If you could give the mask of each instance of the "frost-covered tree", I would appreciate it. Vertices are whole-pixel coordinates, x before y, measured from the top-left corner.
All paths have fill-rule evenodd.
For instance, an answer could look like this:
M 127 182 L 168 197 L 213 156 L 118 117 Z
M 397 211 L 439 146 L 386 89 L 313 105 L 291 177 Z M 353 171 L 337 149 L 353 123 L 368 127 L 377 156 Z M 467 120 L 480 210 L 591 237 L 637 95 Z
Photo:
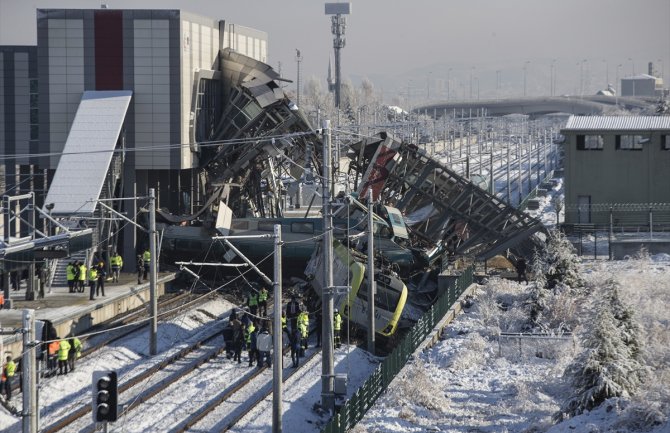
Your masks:
M 534 261 L 532 265 L 532 270 L 539 285 L 548 289 L 552 289 L 559 284 L 566 285 L 573 289 L 583 286 L 583 280 L 581 276 L 579 267 L 580 259 L 577 255 L 573 246 L 563 233 L 555 229 L 549 232 L 549 236 L 544 248 L 536 252 Z
M 530 321 L 530 327 L 535 328 L 541 325 L 544 321 L 544 312 L 547 307 L 547 297 L 549 296 L 549 292 L 545 289 L 546 285 L 546 279 L 543 273 L 539 273 L 534 283 L 529 284 L 529 296 L 526 303 L 528 310 L 528 314 Z M 538 258 L 537 254 L 534 263 L 537 263 Z
M 620 284 L 616 280 L 608 279 L 605 284 L 603 298 L 603 302 L 607 303 L 617 324 L 622 340 L 630 350 L 631 357 L 642 364 L 643 347 L 642 332 L 642 328 L 635 318 L 634 311 L 629 305 L 625 304 L 621 298 Z M 640 369 L 638 374 L 640 382 L 644 379 L 645 371 Z
M 643 368 L 633 355 L 631 349 L 624 340 L 619 321 L 615 317 L 612 306 L 609 302 L 601 302 L 598 307 L 596 316 L 585 337 L 584 345 L 585 349 L 565 371 L 565 376 L 569 379 L 573 389 L 573 393 L 554 417 L 558 420 L 577 415 L 596 407 L 609 398 L 616 397 L 628 397 L 636 392 L 640 384 L 639 373 Z

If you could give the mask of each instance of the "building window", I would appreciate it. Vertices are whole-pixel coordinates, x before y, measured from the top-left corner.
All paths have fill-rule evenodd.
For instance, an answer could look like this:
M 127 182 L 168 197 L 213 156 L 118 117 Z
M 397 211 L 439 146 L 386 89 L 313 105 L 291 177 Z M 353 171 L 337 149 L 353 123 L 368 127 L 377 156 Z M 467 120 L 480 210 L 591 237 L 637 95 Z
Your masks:
M 649 142 L 649 137 L 642 135 L 617 135 L 616 138 L 616 150 L 634 150 L 639 151 L 643 149 L 643 144 Z
M 576 135 L 577 143 L 577 150 L 603 150 L 604 142 L 603 136 L 599 135 Z
M 661 149 L 664 150 L 670 150 L 670 135 L 666 134 L 667 135 L 661 135 Z

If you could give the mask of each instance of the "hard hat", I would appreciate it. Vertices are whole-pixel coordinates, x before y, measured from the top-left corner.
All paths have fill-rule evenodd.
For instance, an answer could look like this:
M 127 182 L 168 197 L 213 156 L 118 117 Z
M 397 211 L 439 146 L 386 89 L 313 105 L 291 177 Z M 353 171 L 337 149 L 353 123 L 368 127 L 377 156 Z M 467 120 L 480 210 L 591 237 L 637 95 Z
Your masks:
M 334 311 L 336 313 L 340 312 L 339 311 L 338 308 L 335 308 Z

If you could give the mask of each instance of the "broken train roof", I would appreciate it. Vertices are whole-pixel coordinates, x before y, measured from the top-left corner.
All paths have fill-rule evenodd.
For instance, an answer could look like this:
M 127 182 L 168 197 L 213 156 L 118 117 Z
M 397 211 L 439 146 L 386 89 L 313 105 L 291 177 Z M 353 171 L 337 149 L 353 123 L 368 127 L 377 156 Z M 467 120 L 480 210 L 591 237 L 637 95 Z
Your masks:
M 368 139 L 353 146 L 349 157 L 358 158 L 352 166 L 355 171 L 366 170 L 358 186 L 359 197 L 365 197 L 368 188 L 372 188 L 374 199 L 398 208 L 406 216 L 413 216 L 409 220 L 413 225 L 413 234 L 425 243 L 440 245 L 451 254 L 473 256 L 479 259 L 487 259 L 509 248 L 514 248 L 523 255 L 530 253 L 534 245 L 530 235 L 545 229 L 540 221 L 509 205 L 430 157 L 415 145 L 402 143 L 390 134 L 380 134 L 377 139 Z

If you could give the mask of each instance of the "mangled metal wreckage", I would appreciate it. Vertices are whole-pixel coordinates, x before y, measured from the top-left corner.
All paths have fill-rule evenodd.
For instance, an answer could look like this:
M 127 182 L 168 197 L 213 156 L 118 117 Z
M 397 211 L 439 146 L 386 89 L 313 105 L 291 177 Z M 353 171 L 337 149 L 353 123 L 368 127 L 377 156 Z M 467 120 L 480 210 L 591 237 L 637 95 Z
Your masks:
M 296 254 L 289 262 L 306 271 L 317 294 L 321 292 L 318 279 L 321 250 L 318 235 L 322 230 L 321 218 L 284 218 L 288 183 L 303 182 L 311 170 L 318 171 L 321 142 L 305 116 L 284 93 L 279 83 L 283 80 L 270 66 L 229 50 L 220 52 L 220 71 L 198 71 L 193 95 L 220 93 L 225 103 L 217 104 L 214 97 L 195 98 L 197 108 L 191 127 L 193 150 L 199 155 L 201 166 L 200 178 L 205 190 L 205 205 L 191 215 L 178 216 L 159 211 L 165 222 L 162 259 L 168 263 L 178 260 L 213 260 L 232 259 L 229 249 L 211 240 L 218 227 L 231 234 L 268 231 L 274 223 L 282 223 L 284 233 L 313 241 L 284 254 Z M 405 301 L 425 307 L 436 297 L 437 275 L 449 260 L 462 256 L 486 259 L 515 246 L 522 251 L 532 248 L 531 235 L 543 228 L 540 222 L 511 207 L 428 156 L 414 145 L 402 142 L 386 132 L 350 145 L 350 188 L 363 198 L 371 188 L 376 205 L 375 231 L 383 241 L 379 243 L 376 277 L 388 293 L 387 308 L 392 316 L 380 333 L 390 336 L 398 326 Z M 335 258 L 346 272 L 335 273 L 342 279 L 336 285 L 350 284 L 354 277 L 361 288 L 367 284 L 361 270 L 364 255 L 361 233 L 366 230 L 364 213 L 343 204 L 335 215 L 341 227 L 358 227 L 352 236 L 337 236 Z M 365 308 L 365 290 L 357 290 L 342 300 L 345 313 L 358 316 L 353 307 Z M 254 259 L 272 246 L 255 243 L 240 246 Z

